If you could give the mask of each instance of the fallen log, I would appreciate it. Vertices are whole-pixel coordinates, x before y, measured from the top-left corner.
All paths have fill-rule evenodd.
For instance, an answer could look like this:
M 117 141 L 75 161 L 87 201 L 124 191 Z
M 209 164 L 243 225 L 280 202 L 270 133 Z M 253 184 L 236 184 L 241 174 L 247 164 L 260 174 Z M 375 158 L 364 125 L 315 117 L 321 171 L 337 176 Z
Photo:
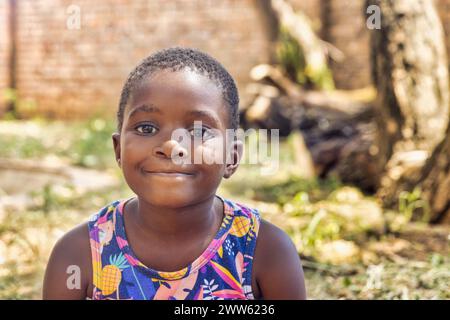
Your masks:
M 375 129 L 373 124 L 374 114 L 372 106 L 367 97 L 372 97 L 371 93 L 356 93 L 367 98 L 354 99 L 355 93 L 314 91 L 306 91 L 287 78 L 277 67 L 262 65 L 255 68 L 252 73 L 252 78 L 258 82 L 250 84 L 247 88 L 247 93 L 254 98 L 250 103 L 242 108 L 241 117 L 244 128 L 255 127 L 269 129 L 279 129 L 280 137 L 286 137 L 293 132 L 301 133 L 306 148 L 294 153 L 297 159 L 312 159 L 313 167 L 310 171 L 315 173 L 320 177 L 326 177 L 330 175 L 337 175 L 345 182 L 356 184 L 364 190 L 372 192 L 375 187 L 375 172 L 372 163 L 373 156 L 376 152 L 373 148 L 373 140 L 375 136 Z M 307 152 L 311 154 L 300 157 L 297 152 Z

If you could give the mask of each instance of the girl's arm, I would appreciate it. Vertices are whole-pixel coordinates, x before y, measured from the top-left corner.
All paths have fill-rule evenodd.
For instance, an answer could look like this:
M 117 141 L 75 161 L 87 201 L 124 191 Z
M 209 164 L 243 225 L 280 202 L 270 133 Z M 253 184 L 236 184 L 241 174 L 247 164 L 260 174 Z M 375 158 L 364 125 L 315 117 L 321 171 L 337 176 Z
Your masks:
M 58 300 L 84 299 L 89 295 L 87 294 L 92 272 L 88 229 L 87 222 L 76 227 L 66 234 L 58 241 L 54 247 L 47 265 L 43 286 L 43 299 Z
M 285 232 L 267 221 L 262 220 L 257 240 L 254 258 L 254 269 L 256 281 L 263 299 L 268 300 L 306 300 L 306 293 L 303 270 L 299 255 L 292 241 Z

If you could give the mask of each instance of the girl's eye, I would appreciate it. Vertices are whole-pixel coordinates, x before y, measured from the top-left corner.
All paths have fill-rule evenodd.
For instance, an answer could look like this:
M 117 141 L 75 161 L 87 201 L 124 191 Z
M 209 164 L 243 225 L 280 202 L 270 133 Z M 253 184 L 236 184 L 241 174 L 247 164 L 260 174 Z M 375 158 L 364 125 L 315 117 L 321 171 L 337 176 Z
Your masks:
M 144 124 L 136 126 L 135 130 L 142 134 L 152 134 L 156 132 L 157 130 L 158 129 L 154 126 L 149 124 Z
M 190 133 L 192 137 L 197 138 L 204 140 L 207 140 L 213 137 L 214 137 L 213 131 L 205 127 L 197 127 L 190 130 Z

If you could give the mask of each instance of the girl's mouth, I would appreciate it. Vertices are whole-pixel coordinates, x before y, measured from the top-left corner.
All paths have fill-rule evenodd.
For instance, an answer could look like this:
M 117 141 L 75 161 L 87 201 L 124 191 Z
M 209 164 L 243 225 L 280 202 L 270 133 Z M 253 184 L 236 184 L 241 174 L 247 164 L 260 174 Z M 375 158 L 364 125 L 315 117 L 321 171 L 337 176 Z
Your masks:
M 161 177 L 172 178 L 181 178 L 192 177 L 195 175 L 192 173 L 176 171 L 172 171 L 168 170 L 170 171 L 144 171 L 144 173 L 148 175 Z

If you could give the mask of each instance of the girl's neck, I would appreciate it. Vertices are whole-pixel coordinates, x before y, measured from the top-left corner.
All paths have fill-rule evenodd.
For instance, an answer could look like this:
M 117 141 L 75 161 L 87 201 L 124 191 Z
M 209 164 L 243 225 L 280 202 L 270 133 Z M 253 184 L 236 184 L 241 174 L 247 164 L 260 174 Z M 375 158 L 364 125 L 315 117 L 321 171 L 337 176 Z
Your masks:
M 224 211 L 222 201 L 213 195 L 201 202 L 181 208 L 171 208 L 154 206 L 138 197 L 127 203 L 126 208 L 128 218 L 145 237 L 157 239 L 162 239 L 170 243 L 174 242 L 179 243 L 185 240 L 190 240 L 194 237 L 209 235 L 214 232 L 220 227 Z

